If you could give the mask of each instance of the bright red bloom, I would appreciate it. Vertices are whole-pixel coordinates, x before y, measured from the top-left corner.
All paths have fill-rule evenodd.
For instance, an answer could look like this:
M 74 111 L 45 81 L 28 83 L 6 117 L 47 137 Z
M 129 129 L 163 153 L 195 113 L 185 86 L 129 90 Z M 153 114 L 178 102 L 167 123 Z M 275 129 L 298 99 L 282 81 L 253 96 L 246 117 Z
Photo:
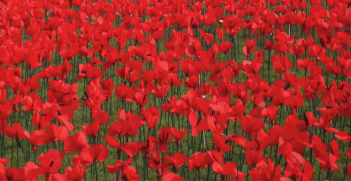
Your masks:
M 137 173 L 135 167 L 128 165 L 134 161 L 132 158 L 130 158 L 125 162 L 121 161 L 123 160 L 118 160 L 115 165 L 107 165 L 106 168 L 108 169 L 109 173 L 118 173 L 121 169 L 122 171 L 121 178 L 124 180 L 139 180 L 140 176 Z
M 88 164 L 88 165 L 92 163 L 93 162 L 97 161 L 97 160 L 102 162 L 105 161 L 108 156 L 108 150 L 105 145 L 99 144 L 95 144 L 90 147 L 87 147 L 82 150 L 79 155 L 80 161 L 83 164 Z

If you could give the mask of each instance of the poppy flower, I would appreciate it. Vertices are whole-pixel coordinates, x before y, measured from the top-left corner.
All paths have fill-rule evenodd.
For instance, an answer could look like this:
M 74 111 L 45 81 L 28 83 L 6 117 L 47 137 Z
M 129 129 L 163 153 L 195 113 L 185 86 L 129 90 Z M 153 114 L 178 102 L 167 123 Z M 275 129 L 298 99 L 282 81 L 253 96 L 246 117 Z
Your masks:
M 149 128 L 149 131 L 157 125 L 160 114 L 157 108 L 153 106 L 148 107 L 150 108 L 144 110 L 142 114 L 142 118 L 144 121 L 145 119 L 147 123 Z
M 110 99 L 111 96 L 114 89 L 114 85 L 112 80 L 109 78 L 105 79 L 102 79 L 101 82 L 101 86 L 103 90 L 106 90 L 106 93 L 104 94 L 106 98 L 106 99 Z
M 66 139 L 68 135 L 68 131 L 66 127 L 62 126 L 59 127 L 55 124 L 51 124 L 45 128 L 45 136 L 43 136 L 43 142 L 47 144 L 52 143 L 57 143 L 55 142 L 60 141 L 64 142 Z
M 14 138 L 18 141 L 19 138 L 24 138 L 24 131 L 23 131 L 20 123 L 14 123 L 12 127 L 8 126 L 6 127 L 4 132 L 6 136 L 10 138 Z
M 97 111 L 99 110 L 94 110 L 96 111 L 91 111 L 93 112 L 92 114 L 92 118 L 93 118 L 96 123 L 97 121 L 100 125 L 102 124 L 106 124 L 110 119 L 110 115 L 108 114 L 103 110 Z
M 186 180 L 182 178 L 178 175 L 174 173 L 167 171 L 164 173 L 163 172 L 162 180 L 167 181 L 184 181 Z
M 156 170 L 157 173 L 159 173 L 159 169 L 161 168 L 163 163 L 162 163 L 160 155 L 156 153 L 152 153 L 152 154 L 144 156 L 144 159 L 148 159 L 148 167 L 152 168 L 152 169 Z
M 326 53 L 326 49 L 322 47 L 321 47 L 318 45 L 311 45 L 307 48 L 311 51 L 308 53 L 307 52 L 307 56 L 310 57 L 317 57 L 319 59 L 320 57 L 325 55 Z
M 218 28 L 216 28 L 216 31 L 219 39 L 223 39 L 224 35 L 224 33 L 222 29 Z
M 220 175 L 225 176 L 232 174 L 237 171 L 236 170 L 237 164 L 236 164 L 232 162 L 226 162 L 223 166 L 217 162 L 214 162 L 212 168 L 216 173 Z
M 280 168 L 280 165 L 274 166 L 274 162 L 269 158 L 268 159 L 268 165 L 267 162 L 258 165 L 258 168 L 253 168 L 253 170 L 250 170 L 249 173 L 252 179 L 255 180 L 277 180 L 284 179 L 284 176 L 279 172 Z
M 219 52 L 227 53 L 232 47 L 233 45 L 233 43 L 229 42 L 224 42 L 220 44 L 219 45 Z
M 345 142 L 350 142 L 351 140 L 351 135 L 345 131 L 341 131 L 339 132 L 334 136 L 337 138 Z
M 171 157 L 167 155 L 164 158 L 165 162 L 166 161 L 163 166 L 165 167 L 171 165 L 174 167 L 180 167 L 185 164 L 184 163 L 188 161 L 188 157 L 184 154 L 178 153 L 178 152 L 176 153 Z
M 126 101 L 132 102 L 133 100 L 133 96 L 134 98 L 135 90 L 131 87 L 130 89 L 128 86 L 124 85 L 120 85 L 116 87 L 115 93 L 117 98 L 123 99 L 123 101 L 128 100 Z
M 293 67 L 291 63 L 285 55 L 273 55 L 272 58 L 273 69 L 278 73 L 280 74 Z
M 305 54 L 305 48 L 301 46 L 299 47 L 295 44 L 290 47 L 291 49 L 291 53 L 296 56 L 300 56 Z
M 101 70 L 98 69 L 93 67 L 91 64 L 80 64 L 79 67 L 79 72 L 80 72 L 77 77 L 77 80 L 80 80 L 82 78 L 99 78 L 102 74 Z
M 243 53 L 247 56 L 251 55 L 249 54 L 253 52 L 256 47 L 256 43 L 258 43 L 254 40 L 246 40 L 246 46 L 243 47 Z
M 97 144 L 95 144 L 90 147 L 87 147 L 82 150 L 79 155 L 80 161 L 83 164 L 88 164 L 88 165 L 92 163 L 92 162 L 101 161 L 101 162 L 105 161 L 108 156 L 108 149 L 103 145 L 99 143 Z
M 43 175 L 54 173 L 58 171 L 61 167 L 62 164 L 61 155 L 59 151 L 55 149 L 51 150 L 50 149 L 47 153 L 43 154 L 43 153 L 39 156 L 40 168 Z
M 226 141 L 225 137 L 220 134 L 219 135 L 218 133 L 214 135 L 213 138 L 213 142 L 216 146 L 215 148 L 219 149 L 220 152 L 224 152 L 231 151 L 232 149 L 230 145 L 225 143 L 227 142 Z
M 88 145 L 85 134 L 82 132 L 77 132 L 72 136 L 69 135 L 66 139 L 64 143 L 65 151 L 68 152 L 75 152 L 80 151 L 85 148 L 89 146 Z
M 206 42 L 206 44 L 211 44 L 214 40 L 214 36 L 212 34 L 206 33 L 201 29 L 198 29 L 199 32 L 203 40 L 204 39 Z
M 187 87 L 192 88 L 196 88 L 198 85 L 198 83 L 200 79 L 197 75 L 194 75 L 190 77 L 187 77 L 184 83 L 184 86 Z
M 187 134 L 188 130 L 179 130 L 179 132 L 176 128 L 172 128 L 171 133 L 172 131 L 172 136 L 174 139 L 175 140 L 170 140 L 173 142 L 177 144 L 178 145 L 180 145 L 180 140 L 182 140 L 186 134 Z
M 160 129 L 159 128 L 158 135 L 158 142 L 159 144 L 156 150 L 156 151 L 161 152 L 166 152 L 168 148 L 167 143 L 171 140 L 173 133 L 172 135 L 171 128 L 169 127 L 164 127 Z
M 320 163 L 322 170 L 332 169 L 330 170 L 334 171 L 338 171 L 340 170 L 338 166 L 337 167 L 336 163 L 338 159 L 335 155 L 331 154 L 327 155 L 325 155 L 317 157 L 316 158 Z
M 161 98 L 165 96 L 166 96 L 167 93 L 169 88 L 169 85 L 161 85 L 163 86 L 158 86 L 153 89 L 152 92 L 155 97 Z
M 203 17 L 202 23 L 207 26 L 211 26 L 216 20 L 216 19 L 215 15 L 214 15 L 210 13 L 206 13 Z
M 130 158 L 125 162 L 121 161 L 123 160 L 118 160 L 115 165 L 107 165 L 106 168 L 108 169 L 109 173 L 119 173 L 121 169 L 122 171 L 121 178 L 123 178 L 125 180 L 139 180 L 140 176 L 137 173 L 135 167 L 128 165 L 134 161 L 132 158 Z
M 36 150 L 37 148 L 36 146 L 42 145 L 43 143 L 43 134 L 42 130 L 36 130 L 32 132 L 24 131 L 24 133 L 25 139 L 29 141 L 31 143 L 32 149 L 32 150 Z
M 82 125 L 82 129 L 83 133 L 87 136 L 92 136 L 90 137 L 96 138 L 97 135 L 99 131 L 100 127 L 100 123 L 97 121 L 95 121 L 86 126 Z
M 145 124 L 141 119 L 139 115 L 138 114 L 132 115 L 132 113 L 131 112 L 125 113 L 125 110 L 119 110 L 118 113 L 119 119 L 115 119 L 115 123 L 111 124 L 108 129 L 108 135 L 110 136 L 117 135 L 120 137 L 121 135 L 130 136 L 131 136 L 139 134 L 139 130 L 138 132 L 139 127 L 140 127 Z
M 250 116 L 244 116 L 242 119 L 240 124 L 241 126 L 244 130 L 246 134 L 254 134 L 258 133 L 259 130 L 264 128 L 264 123 L 261 119 L 257 118 L 254 118 Z

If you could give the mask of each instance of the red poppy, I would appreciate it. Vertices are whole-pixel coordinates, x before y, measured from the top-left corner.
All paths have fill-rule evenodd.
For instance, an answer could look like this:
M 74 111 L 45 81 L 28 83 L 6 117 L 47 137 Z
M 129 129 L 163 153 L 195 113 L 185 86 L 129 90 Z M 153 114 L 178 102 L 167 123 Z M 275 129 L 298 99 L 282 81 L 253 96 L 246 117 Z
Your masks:
M 134 93 L 135 95 L 135 90 L 132 88 L 127 87 L 129 86 L 124 85 L 120 85 L 116 87 L 115 93 L 117 98 L 119 98 L 123 99 L 123 101 L 127 100 L 127 101 L 131 102 L 133 101 Z
M 173 142 L 177 144 L 178 145 L 180 145 L 180 140 L 182 140 L 186 134 L 187 134 L 188 130 L 179 130 L 179 132 L 176 128 L 172 128 L 171 133 L 172 131 L 172 135 L 174 139 L 175 140 L 170 140 Z
M 58 150 L 54 149 L 49 151 L 45 154 L 42 153 L 39 157 L 40 166 L 41 172 L 43 175 L 54 173 L 58 171 L 61 167 L 62 163 L 61 156 L 60 152 Z
M 184 165 L 184 163 L 188 161 L 188 157 L 184 154 L 178 153 L 178 152 L 176 153 L 171 157 L 167 155 L 164 158 L 165 162 L 166 161 L 163 166 L 166 167 L 170 165 L 172 165 L 174 167 L 180 167 Z
M 5 127 L 5 131 L 4 132 L 6 136 L 10 138 L 14 138 L 18 141 L 19 138 L 25 138 L 24 135 L 24 131 L 23 131 L 20 123 L 14 123 L 12 127 L 9 126 Z
M 89 146 L 87 142 L 85 134 L 82 132 L 77 132 L 72 136 L 69 135 L 66 139 L 64 143 L 65 151 L 68 152 L 75 152 L 80 151 L 85 148 Z
M 258 43 L 254 40 L 246 40 L 246 46 L 243 47 L 243 53 L 247 56 L 248 56 L 253 52 L 256 47 L 256 43 Z
M 43 142 L 47 144 L 52 143 L 56 143 L 54 142 L 60 141 L 64 142 L 66 139 L 68 135 L 68 131 L 66 127 L 62 126 L 59 127 L 55 124 L 51 124 L 45 128 L 45 136 L 43 136 Z
M 160 114 L 157 108 L 153 106 L 148 107 L 150 108 L 144 110 L 142 114 L 142 118 L 144 121 L 145 119 L 147 123 L 149 128 L 149 131 L 157 125 Z
M 102 162 L 105 161 L 108 156 L 108 149 L 104 145 L 97 143 L 99 144 L 95 144 L 90 147 L 87 147 L 82 150 L 79 155 L 80 161 L 83 164 L 88 164 L 88 165 L 92 163 L 92 162 L 96 162 L 97 160 Z
M 257 118 L 254 118 L 250 116 L 244 116 L 242 119 L 240 124 L 241 126 L 244 130 L 246 134 L 250 134 L 250 135 L 258 133 L 259 130 L 264 128 L 264 123 L 261 119 Z
M 158 135 L 158 142 L 159 144 L 156 150 L 156 151 L 161 152 L 166 152 L 168 148 L 167 143 L 171 140 L 173 133 L 172 135 L 171 128 L 169 127 L 164 127 L 160 129 L 159 128 Z
M 153 154 L 147 155 L 143 158 L 145 159 L 148 159 L 148 167 L 152 168 L 152 169 L 156 170 L 157 173 L 159 173 L 159 169 L 161 168 L 163 163 L 162 163 L 160 155 L 156 153 L 151 153 Z
M 108 169 L 109 173 L 113 173 L 117 172 L 118 173 L 121 169 L 122 171 L 121 178 L 124 180 L 139 180 L 140 176 L 137 173 L 135 167 L 128 165 L 134 161 L 132 158 L 130 158 L 125 162 L 121 161 L 123 160 L 118 160 L 115 165 L 107 165 L 106 168 Z
M 220 152 L 224 152 L 231 151 L 232 149 L 230 145 L 225 143 L 227 142 L 226 141 L 225 137 L 220 134 L 219 135 L 218 133 L 214 135 L 213 138 L 213 142 L 216 146 L 215 148 L 219 149 Z
M 174 173 L 168 171 L 164 173 L 163 174 L 162 180 L 167 181 L 184 181 L 186 180 L 182 178 L 178 175 Z
M 291 63 L 285 55 L 277 56 L 279 55 L 273 55 L 272 58 L 273 69 L 278 73 L 280 74 L 293 67 Z

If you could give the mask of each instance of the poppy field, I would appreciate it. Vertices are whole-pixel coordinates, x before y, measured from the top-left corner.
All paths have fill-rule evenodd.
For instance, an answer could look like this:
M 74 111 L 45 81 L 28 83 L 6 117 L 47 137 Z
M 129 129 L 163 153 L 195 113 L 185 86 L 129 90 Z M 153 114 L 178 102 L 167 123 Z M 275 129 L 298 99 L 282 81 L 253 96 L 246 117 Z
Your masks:
M 351 0 L 343 0 L 128 0 L 2 0 L 0 14 L 0 181 L 84 181 L 88 180 L 149 181 L 159 180 L 168 181 L 241 181 L 245 180 L 266 181 L 350 180 L 351 166 Z

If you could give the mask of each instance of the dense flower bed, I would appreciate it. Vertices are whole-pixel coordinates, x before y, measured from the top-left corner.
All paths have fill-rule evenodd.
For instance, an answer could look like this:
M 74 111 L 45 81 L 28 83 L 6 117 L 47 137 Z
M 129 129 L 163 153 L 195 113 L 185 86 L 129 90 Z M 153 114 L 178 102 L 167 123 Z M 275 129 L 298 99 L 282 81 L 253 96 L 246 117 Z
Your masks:
M 247 180 L 274 181 L 342 180 L 349 179 L 351 168 L 349 161 L 351 157 L 351 88 L 350 84 L 351 72 L 351 0 L 304 0 L 217 0 L 213 1 L 177 0 L 36 0 L 2 0 L 0 6 L 0 180 L 23 181 L 43 180 L 58 181 L 102 180 L 159 180 L 170 181 L 193 180 Z

